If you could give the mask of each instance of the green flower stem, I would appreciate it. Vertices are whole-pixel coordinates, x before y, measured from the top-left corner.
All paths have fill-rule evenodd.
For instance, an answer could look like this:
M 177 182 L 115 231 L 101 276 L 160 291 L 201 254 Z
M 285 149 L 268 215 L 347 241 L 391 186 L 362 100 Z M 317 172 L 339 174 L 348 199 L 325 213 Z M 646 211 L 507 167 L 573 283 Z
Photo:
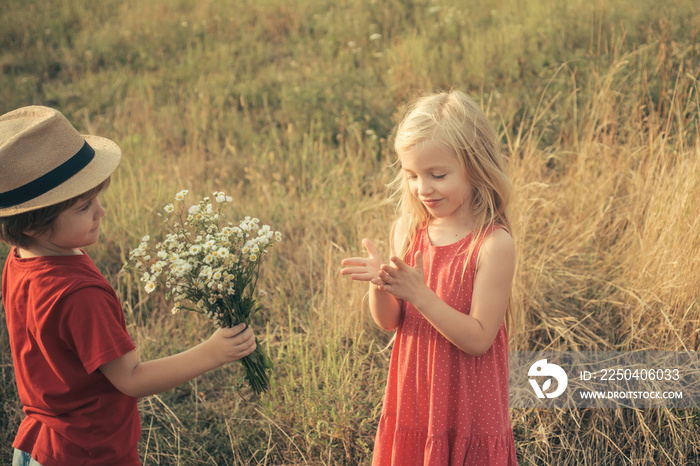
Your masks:
M 269 377 L 268 370 L 272 369 L 273 365 L 272 361 L 263 349 L 256 338 L 256 349 L 249 355 L 240 360 L 245 370 L 245 377 L 257 398 L 269 388 Z
M 256 397 L 267 391 L 269 387 L 269 371 L 273 369 L 273 363 L 261 345 L 256 336 L 256 349 L 250 354 L 240 360 L 245 370 L 245 378 L 253 391 Z M 234 309 L 230 309 L 224 313 L 223 324 L 227 327 L 232 327 L 242 322 L 249 326 L 248 317 L 258 309 L 257 302 L 252 298 L 247 296 L 240 300 L 236 300 L 231 304 Z

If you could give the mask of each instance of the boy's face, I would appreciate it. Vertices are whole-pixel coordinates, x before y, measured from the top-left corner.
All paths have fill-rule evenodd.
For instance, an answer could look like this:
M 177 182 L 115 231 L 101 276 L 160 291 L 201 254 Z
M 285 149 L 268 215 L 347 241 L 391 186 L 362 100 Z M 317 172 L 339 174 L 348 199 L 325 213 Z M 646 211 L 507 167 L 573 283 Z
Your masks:
M 92 198 L 80 200 L 68 209 L 60 214 L 50 230 L 35 237 L 36 242 L 32 249 L 41 255 L 70 255 L 79 253 L 78 249 L 95 243 L 99 237 L 100 219 L 106 214 L 97 196 Z

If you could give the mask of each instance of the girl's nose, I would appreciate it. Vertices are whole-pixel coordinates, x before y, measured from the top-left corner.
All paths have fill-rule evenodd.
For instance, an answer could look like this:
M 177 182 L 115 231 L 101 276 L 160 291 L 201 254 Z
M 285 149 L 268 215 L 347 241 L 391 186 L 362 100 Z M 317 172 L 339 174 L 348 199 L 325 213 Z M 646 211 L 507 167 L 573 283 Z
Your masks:
M 432 186 L 428 179 L 418 179 L 418 190 L 417 190 L 419 195 L 429 194 L 432 190 Z

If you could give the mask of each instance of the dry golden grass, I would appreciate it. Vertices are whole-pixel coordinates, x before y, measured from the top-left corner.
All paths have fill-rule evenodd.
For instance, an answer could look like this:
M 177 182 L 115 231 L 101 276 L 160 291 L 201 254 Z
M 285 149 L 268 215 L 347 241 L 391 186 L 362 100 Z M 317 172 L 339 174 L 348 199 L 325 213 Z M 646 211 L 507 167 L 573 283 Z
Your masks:
M 223 1 L 90 2 L 86 0 L 23 2 L 12 0 L 0 14 L 0 112 L 36 102 L 60 108 L 81 130 L 114 138 L 123 149 L 124 159 L 104 197 L 108 211 L 100 244 L 89 251 L 123 299 L 130 331 L 143 358 L 155 358 L 189 347 L 213 329 L 196 315 L 171 316 L 161 297 L 147 299 L 132 276 L 118 274 L 125 256 L 143 234 L 159 229 L 155 212 L 182 188 L 199 197 L 220 189 L 235 196 L 238 215 L 254 214 L 286 236 L 264 269 L 261 285 L 268 293 L 262 312 L 268 324 L 255 327 L 277 364 L 271 393 L 258 404 L 245 403 L 232 388 L 240 373 L 236 365 L 207 374 L 176 390 L 140 401 L 143 430 L 140 452 L 145 464 L 368 464 L 390 355 L 381 351 L 391 337 L 376 329 L 367 313 L 363 287 L 339 278 L 340 259 L 361 252 L 360 238 L 371 237 L 386 251 L 394 207 L 385 203 L 385 184 L 392 176 L 391 130 L 402 105 L 419 91 L 457 86 L 476 95 L 499 130 L 517 195 L 511 213 L 518 256 L 510 350 L 698 350 L 700 267 L 699 253 L 700 161 L 698 78 L 700 74 L 700 16 L 690 0 L 659 7 L 653 1 L 587 2 L 501 1 L 479 2 L 468 9 L 460 2 L 311 1 L 292 6 L 273 0 L 246 1 L 234 7 Z M 699 427 L 696 410 L 511 410 L 519 461 L 523 464 L 692 464 L 698 462 Z M 0 455 L 6 461 L 19 418 L 4 319 L 0 319 L 1 370 Z

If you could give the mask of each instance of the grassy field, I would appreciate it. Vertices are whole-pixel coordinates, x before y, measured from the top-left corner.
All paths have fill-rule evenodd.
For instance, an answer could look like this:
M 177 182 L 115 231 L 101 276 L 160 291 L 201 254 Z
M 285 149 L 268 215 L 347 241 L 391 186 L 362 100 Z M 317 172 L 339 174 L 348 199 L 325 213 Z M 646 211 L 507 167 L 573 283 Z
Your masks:
M 124 157 L 104 198 L 108 210 L 100 243 L 89 251 L 122 298 L 131 334 L 144 360 L 164 356 L 198 343 L 212 331 L 211 324 L 193 314 L 172 316 L 163 297 L 145 296 L 132 276 L 118 274 L 125 257 L 145 233 L 157 234 L 160 225 L 155 214 L 181 188 L 198 198 L 220 189 L 234 196 L 236 214 L 256 216 L 285 234 L 265 268 L 261 285 L 268 293 L 258 331 L 276 364 L 272 389 L 260 403 L 245 402 L 233 389 L 241 373 L 237 364 L 209 373 L 173 391 L 140 400 L 143 432 L 139 450 L 145 464 L 212 465 L 369 464 L 389 358 L 383 350 L 391 336 L 374 327 L 363 297 L 366 288 L 339 277 L 340 259 L 361 252 L 360 239 L 370 236 L 386 251 L 394 207 L 386 203 L 386 183 L 393 177 L 391 138 L 401 107 L 420 92 L 457 87 L 472 93 L 498 128 L 517 192 L 512 214 L 518 256 L 510 350 L 697 350 L 700 346 L 700 97 L 700 12 L 693 0 L 660 3 L 650 0 L 512 0 L 434 1 L 364 0 L 284 2 L 271 0 L 33 1 L 5 0 L 0 13 L 0 113 L 33 103 L 57 107 L 82 131 L 109 137 L 121 145 Z M 700 461 L 700 421 L 696 410 L 511 410 L 518 460 L 523 464 L 692 464 Z M 0 462 L 8 464 L 20 415 L 4 318 L 0 322 Z

